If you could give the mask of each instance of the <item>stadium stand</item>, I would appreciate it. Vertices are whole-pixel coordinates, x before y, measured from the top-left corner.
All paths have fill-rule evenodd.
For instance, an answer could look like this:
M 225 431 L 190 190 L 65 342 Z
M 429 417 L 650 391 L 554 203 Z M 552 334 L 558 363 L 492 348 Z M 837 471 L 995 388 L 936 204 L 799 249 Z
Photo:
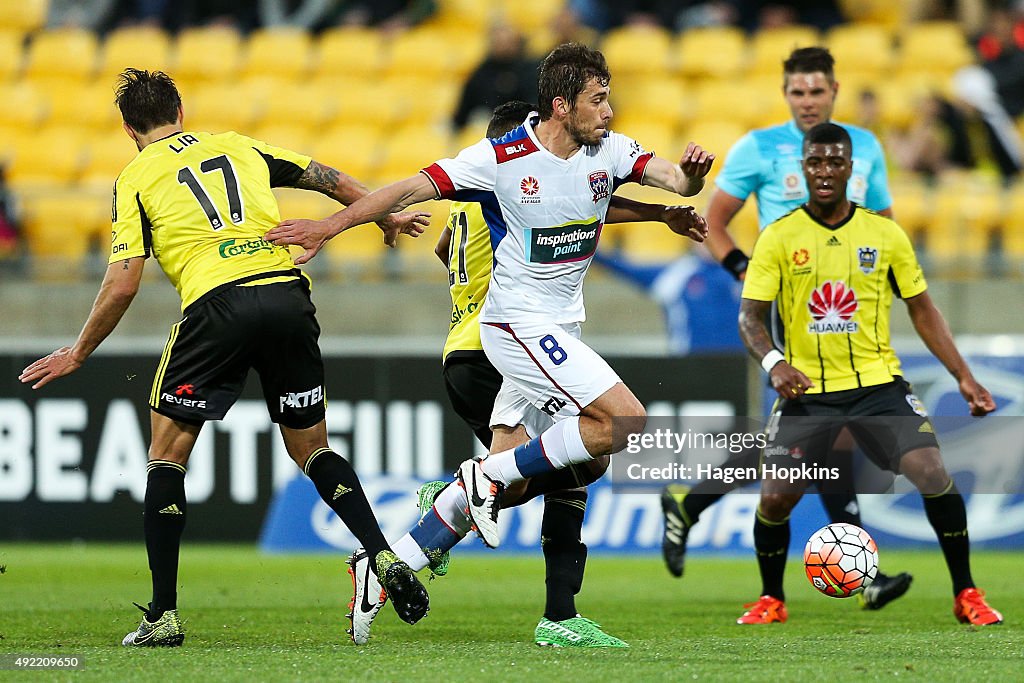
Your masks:
M 0 161 L 7 164 L 11 185 L 33 209 L 29 221 L 33 254 L 79 256 L 90 238 L 69 240 L 66 247 L 49 246 L 40 216 L 55 217 L 60 212 L 36 200 L 43 187 L 75 196 L 102 197 L 135 150 L 121 132 L 112 94 L 114 76 L 126 66 L 167 69 L 181 85 L 188 127 L 214 131 L 232 129 L 318 157 L 375 186 L 412 173 L 436 157 L 448 155 L 480 138 L 480 120 L 454 132 L 447 129 L 464 78 L 486 54 L 487 24 L 498 16 L 529 35 L 552 36 L 552 22 L 565 7 L 565 2 L 506 0 L 492 4 L 471 0 L 439 0 L 437 13 L 421 26 L 395 35 L 364 27 L 330 27 L 318 35 L 292 29 L 258 29 L 247 35 L 223 26 L 183 28 L 176 36 L 154 26 L 121 26 L 102 36 L 75 27 L 45 29 L 46 0 L 0 3 Z M 837 77 L 842 87 L 835 114 L 839 121 L 860 122 L 860 92 L 870 88 L 880 106 L 879 133 L 904 130 L 914 121 L 921 96 L 932 91 L 949 96 L 952 73 L 974 60 L 966 37 L 955 22 L 902 23 L 898 3 L 844 3 L 844 10 L 859 20 L 834 28 L 823 36 L 805 25 L 758 32 L 749 37 L 734 27 L 695 28 L 678 34 L 656 27 L 628 25 L 609 31 L 598 40 L 613 70 L 614 129 L 630 134 L 665 157 L 676 157 L 691 138 L 722 156 L 748 128 L 775 124 L 789 118 L 785 102 L 779 95 L 778 63 L 795 46 L 825 42 L 837 57 Z M 1024 258 L 1024 204 L 1019 185 L 1000 187 L 989 165 L 980 169 L 929 189 L 912 173 L 891 168 L 896 215 L 937 263 L 984 258 L 994 246 L 1007 260 Z M 628 244 L 655 253 L 653 242 L 631 240 Z M 79 229 L 79 221 L 62 219 L 65 231 Z M 606 239 L 626 232 L 609 226 Z M 707 199 L 707 190 L 695 199 L 699 209 Z

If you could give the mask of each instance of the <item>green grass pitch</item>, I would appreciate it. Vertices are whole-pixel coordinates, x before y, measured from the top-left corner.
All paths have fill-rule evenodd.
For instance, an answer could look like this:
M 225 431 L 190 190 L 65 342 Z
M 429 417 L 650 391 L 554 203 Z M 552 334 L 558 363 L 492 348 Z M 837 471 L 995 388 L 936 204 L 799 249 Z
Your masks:
M 346 639 L 344 614 L 351 587 L 340 555 L 269 556 L 249 546 L 187 546 L 183 551 L 179 603 L 188 636 L 180 649 L 130 650 L 119 647 L 122 636 L 136 626 L 140 614 L 130 603 L 147 601 L 149 580 L 143 545 L 0 545 L 0 654 L 84 656 L 85 671 L 33 673 L 33 680 L 153 681 L 354 680 L 407 681 L 479 680 L 563 680 L 573 676 L 585 681 L 774 680 L 1018 680 L 1024 667 L 1024 587 L 1019 576 L 1024 556 L 1014 553 L 975 553 L 975 578 L 1008 623 L 980 630 L 954 622 L 948 579 L 939 552 L 882 552 L 888 571 L 910 570 L 916 579 L 908 595 L 879 612 L 862 612 L 854 601 L 825 598 L 808 585 L 797 562 L 791 562 L 787 576 L 789 623 L 781 625 L 739 627 L 733 623 L 758 590 L 754 559 L 693 555 L 682 580 L 670 578 L 658 557 L 591 557 L 578 609 L 633 646 L 627 650 L 560 650 L 535 647 L 531 634 L 543 610 L 543 564 L 541 556 L 455 555 L 450 575 L 430 582 L 432 612 L 416 627 L 407 626 L 386 606 L 366 647 L 355 647 Z M 31 675 L 0 671 L 0 680 Z

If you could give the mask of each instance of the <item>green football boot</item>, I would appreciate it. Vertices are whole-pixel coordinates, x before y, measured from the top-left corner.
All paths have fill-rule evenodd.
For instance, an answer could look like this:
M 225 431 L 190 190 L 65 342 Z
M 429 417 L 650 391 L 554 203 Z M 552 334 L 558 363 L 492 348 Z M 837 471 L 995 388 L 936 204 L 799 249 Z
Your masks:
M 572 618 L 555 622 L 542 617 L 535 630 L 535 643 L 539 646 L 562 647 L 604 647 L 625 648 L 630 647 L 627 643 L 602 631 L 600 625 L 587 618 L 578 615 Z
M 145 614 L 137 630 L 126 635 L 122 642 L 122 646 L 133 647 L 176 647 L 182 645 L 185 636 L 177 610 L 166 610 L 160 617 L 153 621 L 150 620 L 151 614 L 148 608 L 134 603 Z
M 423 484 L 417 491 L 419 509 L 422 517 L 426 515 L 432 507 L 437 495 L 449 484 L 441 481 L 432 481 Z M 450 551 L 446 551 L 438 556 L 427 553 L 430 569 L 433 575 L 444 576 L 448 573 L 450 561 Z

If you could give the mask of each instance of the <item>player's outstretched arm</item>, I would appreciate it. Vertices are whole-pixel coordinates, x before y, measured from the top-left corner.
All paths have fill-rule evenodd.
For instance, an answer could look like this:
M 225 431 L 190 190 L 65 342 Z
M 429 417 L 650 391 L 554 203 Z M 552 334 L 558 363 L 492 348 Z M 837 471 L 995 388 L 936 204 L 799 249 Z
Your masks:
M 145 260 L 140 256 L 113 263 L 108 266 L 105 276 L 89 316 L 73 347 L 63 347 L 27 366 L 18 377 L 22 383 L 34 382 L 32 388 L 37 389 L 60 377 L 71 373 L 78 369 L 86 359 L 113 330 L 122 318 L 138 291 Z
M 297 188 L 319 192 L 346 206 L 369 194 L 368 188 L 357 179 L 339 170 L 314 160 L 313 159 L 293 186 Z M 423 226 L 429 225 L 429 213 L 420 211 L 391 214 L 377 222 L 384 235 L 384 241 L 387 246 L 394 247 L 399 234 L 407 234 L 415 238 L 423 232 Z
M 369 222 L 376 222 L 413 204 L 436 198 L 437 194 L 432 182 L 423 174 L 417 175 L 392 184 L 366 195 L 342 210 L 320 221 L 304 219 L 289 219 L 283 221 L 265 234 L 264 239 L 277 245 L 288 245 L 295 244 L 303 247 L 306 252 L 294 260 L 299 265 L 312 259 L 324 244 L 330 239 L 350 228 Z
M 765 323 L 771 307 L 771 302 L 742 298 L 739 317 L 739 329 L 741 337 L 750 355 L 756 359 L 769 374 L 773 387 L 782 398 L 795 398 L 803 394 L 814 384 L 806 375 L 788 363 L 780 351 L 775 348 Z
M 450 250 L 452 234 L 451 228 L 447 226 L 443 229 L 434 249 L 435 254 L 447 269 L 450 265 Z
M 704 187 L 705 178 L 712 166 L 716 156 L 690 141 L 678 165 L 673 164 L 665 159 L 653 156 L 648 162 L 644 171 L 643 184 L 658 187 L 685 196 L 697 195 Z
M 607 224 L 634 222 L 663 222 L 675 233 L 686 236 L 697 242 L 703 242 L 707 235 L 707 224 L 692 206 L 669 206 L 638 202 L 624 197 L 612 196 L 606 218 Z
M 958 382 L 960 392 L 968 403 L 972 415 L 983 416 L 995 410 L 995 403 L 989 391 L 976 381 L 969 367 L 957 349 L 950 330 L 942 314 L 934 304 L 927 291 L 905 300 L 909 315 L 916 331 L 929 350 L 946 368 Z

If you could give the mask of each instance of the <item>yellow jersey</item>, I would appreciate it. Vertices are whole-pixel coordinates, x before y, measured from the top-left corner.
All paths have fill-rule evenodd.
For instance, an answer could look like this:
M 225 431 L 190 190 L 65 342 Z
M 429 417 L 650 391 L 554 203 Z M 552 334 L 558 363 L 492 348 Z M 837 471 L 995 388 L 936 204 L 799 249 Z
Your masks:
M 271 187 L 294 185 L 312 159 L 235 133 L 179 132 L 147 145 L 117 178 L 114 189 L 110 262 L 138 256 L 154 256 L 181 297 L 183 310 L 212 289 L 237 281 L 263 283 L 296 277 L 288 248 L 267 244 L 262 235 L 280 222 L 280 212 Z M 266 272 L 267 279 L 257 277 Z
M 908 236 L 896 222 L 854 204 L 848 217 L 833 227 L 816 220 L 803 206 L 767 226 L 755 245 L 744 283 L 742 298 L 763 301 L 778 300 L 778 311 L 784 327 L 787 361 L 809 377 L 815 384 L 807 393 L 833 392 L 887 383 L 900 373 L 900 363 L 890 344 L 890 313 L 893 294 L 906 299 L 923 293 L 928 287 Z
M 449 281 L 452 306 L 449 331 L 443 350 L 443 359 L 454 351 L 482 350 L 479 327 L 479 314 L 489 287 L 493 257 L 493 250 L 490 238 L 490 231 L 483 217 L 480 204 L 475 202 L 452 202 L 447 227 L 452 231 L 449 252 Z

